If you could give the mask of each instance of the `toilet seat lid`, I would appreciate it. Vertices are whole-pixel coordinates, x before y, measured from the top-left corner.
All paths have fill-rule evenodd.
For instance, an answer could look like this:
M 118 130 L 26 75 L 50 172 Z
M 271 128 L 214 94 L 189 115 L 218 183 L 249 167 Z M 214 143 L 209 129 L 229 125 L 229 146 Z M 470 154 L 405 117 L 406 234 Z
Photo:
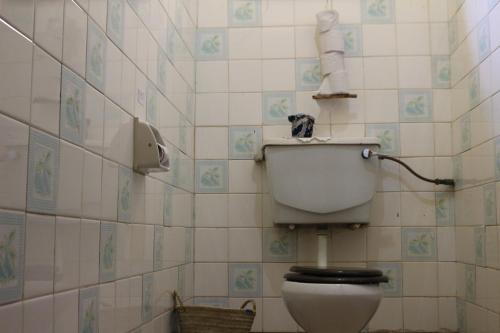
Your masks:
M 307 266 L 294 266 L 290 269 L 292 273 L 287 273 L 284 278 L 288 281 L 308 283 L 342 284 L 375 284 L 388 282 L 388 278 L 383 275 L 382 271 L 376 269 L 356 268 L 330 267 L 322 268 Z
M 376 269 L 360 268 L 338 267 L 332 267 L 322 268 L 311 266 L 292 266 L 290 269 L 291 272 L 300 273 L 307 275 L 319 276 L 328 277 L 375 277 L 383 275 L 382 271 Z

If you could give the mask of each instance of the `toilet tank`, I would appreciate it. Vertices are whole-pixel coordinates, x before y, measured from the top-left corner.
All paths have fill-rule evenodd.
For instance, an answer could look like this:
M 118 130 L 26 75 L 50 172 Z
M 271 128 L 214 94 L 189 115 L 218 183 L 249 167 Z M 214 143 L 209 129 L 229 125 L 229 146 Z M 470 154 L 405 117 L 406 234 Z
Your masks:
M 375 193 L 380 160 L 374 158 L 365 161 L 360 154 L 365 147 L 377 152 L 379 145 L 378 138 L 331 138 L 325 139 L 279 138 L 265 141 L 262 150 L 266 165 L 267 180 L 273 200 L 272 210 L 275 223 L 297 224 L 352 223 L 369 223 L 370 203 Z

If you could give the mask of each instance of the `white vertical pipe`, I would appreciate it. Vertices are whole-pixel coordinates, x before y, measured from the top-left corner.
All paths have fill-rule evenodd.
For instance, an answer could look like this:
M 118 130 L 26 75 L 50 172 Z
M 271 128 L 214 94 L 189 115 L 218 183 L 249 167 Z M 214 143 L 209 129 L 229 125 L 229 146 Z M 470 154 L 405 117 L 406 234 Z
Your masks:
M 319 233 L 317 234 L 318 240 L 318 249 L 317 262 L 317 266 L 320 268 L 326 268 L 328 264 L 327 251 L 328 238 L 328 234 L 326 233 Z

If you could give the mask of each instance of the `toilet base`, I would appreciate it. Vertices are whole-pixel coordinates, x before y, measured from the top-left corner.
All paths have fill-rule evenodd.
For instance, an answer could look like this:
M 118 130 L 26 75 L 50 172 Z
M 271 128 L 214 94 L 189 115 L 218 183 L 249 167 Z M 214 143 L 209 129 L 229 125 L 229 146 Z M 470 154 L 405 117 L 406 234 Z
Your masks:
M 375 313 L 380 303 L 382 292 L 378 284 L 359 285 L 353 284 L 332 284 L 306 283 L 285 281 L 282 287 L 282 293 L 285 304 L 288 310 L 297 323 L 308 333 L 359 333 L 366 325 Z

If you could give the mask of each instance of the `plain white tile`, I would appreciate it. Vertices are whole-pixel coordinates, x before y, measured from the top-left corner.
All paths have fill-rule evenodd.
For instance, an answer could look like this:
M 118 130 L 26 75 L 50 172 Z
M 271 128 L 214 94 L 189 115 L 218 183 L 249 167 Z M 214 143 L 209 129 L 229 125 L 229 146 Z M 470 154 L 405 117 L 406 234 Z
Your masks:
M 250 160 L 229 160 L 229 193 L 257 193 L 261 192 L 261 185 L 262 171 L 260 166 L 256 165 L 254 161 Z
M 427 22 L 429 19 L 428 12 L 429 14 L 429 6 L 427 0 L 399 0 L 395 1 L 396 19 L 398 23 L 415 22 Z
M 199 1 L 198 6 L 198 27 L 227 27 L 228 8 L 228 4 L 227 0 L 206 0 L 204 1 Z
M 228 208 L 232 207 L 228 205 L 228 196 L 225 194 L 196 194 L 195 201 L 195 212 L 196 220 L 195 218 L 196 227 L 228 227 Z
M 99 314 L 98 318 L 99 326 L 99 331 L 104 332 L 114 332 L 115 324 L 115 284 L 113 281 L 112 283 L 102 284 L 99 285 L 99 301 L 98 308 Z
M 434 331 L 438 329 L 438 305 L 437 298 L 430 298 L 416 297 L 414 298 L 404 298 L 403 301 L 404 323 L 404 329 L 409 330 Z
M 198 228 L 195 232 L 195 262 L 225 262 L 228 258 L 228 231 L 224 228 Z
M 117 219 L 117 210 L 118 188 L 118 165 L 103 158 L 101 194 L 102 192 L 101 213 L 101 217 L 104 219 L 113 221 Z
M 398 92 L 395 90 L 367 90 L 364 95 L 365 99 L 365 121 L 368 123 L 379 123 L 398 122 L 399 118 L 399 113 Z
M 55 257 L 55 282 L 54 287 L 55 291 L 61 291 L 77 287 L 79 284 L 79 254 L 80 232 L 80 219 L 57 217 L 56 221 Z
M 298 58 L 318 58 L 318 50 L 316 42 L 316 26 L 296 26 L 295 29 L 295 56 Z
M 262 28 L 232 28 L 228 30 L 229 46 L 229 59 L 258 59 L 262 57 Z
M 397 63 L 395 57 L 372 57 L 368 58 L 364 58 L 364 71 L 365 89 L 391 89 L 398 88 L 398 84 Z
M 59 293 L 54 295 L 54 333 L 78 333 L 78 320 L 79 294 L 78 290 L 72 290 L 65 292 Z
M 54 328 L 53 317 L 54 313 L 53 302 L 53 297 L 51 294 L 50 296 L 46 296 L 29 300 L 23 302 L 23 333 L 52 333 Z
M 262 227 L 262 195 L 256 194 L 230 194 L 228 200 L 228 223 L 229 227 Z
M 417 56 L 413 57 L 398 57 L 399 81 L 399 88 L 431 88 L 432 84 L 431 73 L 431 62 L 430 57 L 424 56 Z
M 228 234 L 228 261 L 233 262 L 262 262 L 262 233 L 260 228 L 230 228 Z
M 35 17 L 35 26 L 34 39 L 37 44 L 41 46 L 57 59 L 62 60 L 63 38 L 64 4 L 65 0 L 36 0 Z
M 22 333 L 23 323 L 23 302 L 13 303 L 14 304 L 3 305 L 0 309 L 0 324 L 3 330 L 10 333 Z
M 18 119 L 28 121 L 30 117 L 32 64 L 32 43 L 26 38 L 0 20 L 0 40 L 2 45 L 6 45 L 10 46 L 0 48 L 0 71 L 4 79 L 0 81 L 0 110 Z M 9 1 L 10 5 L 16 1 Z
M 397 27 L 397 37 L 398 55 L 428 55 L 430 52 L 430 41 L 429 24 L 398 24 Z
M 269 58 L 295 58 L 295 36 L 293 27 L 274 27 L 270 28 L 262 28 L 262 57 L 266 59 Z
M 83 137 L 83 143 L 86 148 L 98 154 L 102 154 L 104 123 L 104 111 L 105 99 L 103 95 L 87 83 L 85 90 L 86 95 L 85 98 L 85 111 L 84 115 L 85 125 L 85 129 Z
M 279 59 L 281 60 L 264 60 L 262 63 L 262 89 L 265 91 L 288 91 L 295 90 L 295 60 Z
M 404 296 L 433 296 L 437 295 L 438 289 L 438 271 L 436 263 L 403 263 L 403 292 Z
M 28 150 L 29 130 L 28 126 L 3 115 L 0 115 L 0 150 L 5 152 L 3 161 L 0 165 L 0 206 L 7 208 L 21 209 L 25 209 L 26 205 L 27 163 L 28 165 Z
M 79 258 L 80 266 L 80 286 L 90 285 L 98 282 L 99 276 L 99 249 L 100 225 L 99 221 L 85 219 L 81 221 L 80 238 L 80 260 Z
M 228 296 L 228 269 L 226 263 L 196 263 L 194 266 L 195 275 L 194 290 L 195 295 L 200 297 L 207 296 Z
M 55 218 L 52 216 L 37 215 L 27 214 L 26 231 L 25 259 L 24 278 L 24 296 L 27 298 L 48 294 L 53 292 L 54 280 L 54 259 L 55 237 Z
M 197 62 L 196 81 L 196 89 L 197 93 L 210 92 L 227 92 L 229 87 L 229 73 L 228 62 L 224 61 L 204 61 L 202 62 Z
M 231 93 L 229 96 L 229 125 L 262 125 L 262 100 L 261 102 L 262 94 L 260 93 Z
M 366 56 L 377 56 L 396 55 L 396 25 L 392 24 L 367 24 L 363 26 L 363 54 Z
M 60 144 L 60 152 L 58 189 L 57 204 L 57 212 L 61 215 L 81 217 L 81 211 L 83 187 L 83 173 L 84 151 L 80 148 L 74 145 L 61 141 Z
M 228 124 L 229 110 L 229 95 L 224 93 L 210 93 L 206 94 L 196 94 L 196 126 L 226 125 Z
M 262 89 L 262 62 L 259 60 L 237 60 L 229 62 L 229 92 L 260 92 Z
M 289 26 L 293 25 L 294 21 L 294 0 L 283 0 L 281 1 L 269 1 L 262 4 L 262 22 L 263 26 Z
M 0 16 L 4 18 L 17 29 L 21 31 L 25 34 L 31 38 L 33 36 L 34 22 L 34 0 L 26 0 L 22 1 L 16 0 L 2 0 L 0 8 Z
M 197 127 L 196 130 L 195 155 L 197 159 L 228 159 L 228 129 L 225 127 Z
M 63 44 L 63 63 L 80 75 L 85 78 L 86 54 L 87 24 L 87 16 L 83 10 L 75 3 L 71 0 L 66 0 L 65 3 L 64 13 Z
M 33 62 L 33 69 L 31 105 L 31 123 L 36 126 L 55 135 L 59 134 L 60 91 L 61 87 L 61 64 L 39 48 L 35 46 Z

